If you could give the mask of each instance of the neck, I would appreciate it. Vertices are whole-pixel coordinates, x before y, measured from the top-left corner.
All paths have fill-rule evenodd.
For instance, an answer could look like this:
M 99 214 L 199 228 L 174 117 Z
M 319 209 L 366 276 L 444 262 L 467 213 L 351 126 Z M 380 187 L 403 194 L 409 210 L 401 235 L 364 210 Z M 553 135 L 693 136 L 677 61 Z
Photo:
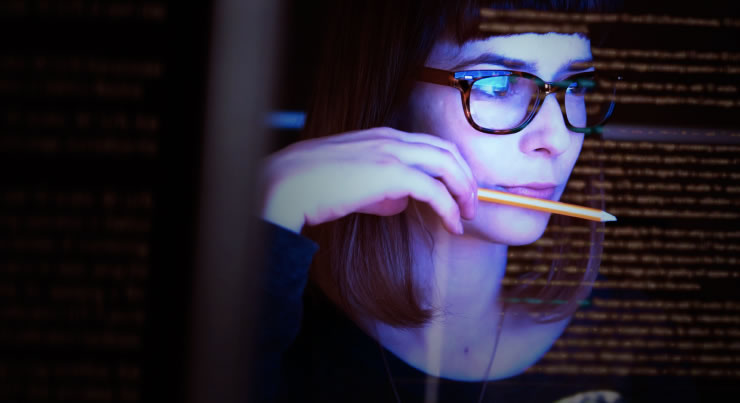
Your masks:
M 505 273 L 507 246 L 486 241 L 471 236 L 450 234 L 440 225 L 429 226 L 430 234 L 417 222 L 410 220 L 415 282 L 423 285 L 422 302 L 436 312 L 435 317 L 422 327 L 413 329 L 396 329 L 381 323 L 376 323 L 377 336 L 382 344 L 414 366 L 434 375 L 460 379 L 479 380 L 484 374 L 492 349 L 492 335 L 496 334 L 502 309 L 498 299 L 502 278 Z M 426 220 L 435 223 L 439 220 Z
M 439 225 L 430 228 L 433 244 L 428 243 L 428 235 L 423 234 L 424 230 L 417 226 L 412 226 L 412 248 L 414 255 L 414 277 L 424 286 L 424 300 L 430 307 L 438 309 L 444 321 L 475 320 L 488 315 L 495 304 L 500 291 L 501 280 L 505 272 L 507 257 L 507 246 L 479 239 L 471 235 L 452 235 Z

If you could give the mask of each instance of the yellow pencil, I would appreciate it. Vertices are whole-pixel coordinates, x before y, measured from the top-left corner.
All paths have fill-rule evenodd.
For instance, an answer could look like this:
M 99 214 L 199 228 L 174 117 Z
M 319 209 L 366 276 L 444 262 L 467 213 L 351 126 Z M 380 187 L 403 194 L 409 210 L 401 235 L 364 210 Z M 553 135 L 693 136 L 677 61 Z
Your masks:
M 595 221 L 601 222 L 616 221 L 616 217 L 604 211 L 596 209 L 585 207 L 559 202 L 531 197 L 518 195 L 510 193 L 482 188 L 478 188 L 478 199 L 484 201 L 508 205 L 563 215 Z

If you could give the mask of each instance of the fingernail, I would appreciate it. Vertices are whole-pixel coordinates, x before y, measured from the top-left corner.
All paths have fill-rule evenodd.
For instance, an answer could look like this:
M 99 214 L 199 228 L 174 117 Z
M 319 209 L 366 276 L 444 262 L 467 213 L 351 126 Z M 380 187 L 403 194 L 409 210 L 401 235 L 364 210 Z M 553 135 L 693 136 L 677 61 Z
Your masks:
M 462 235 L 464 233 L 462 221 L 458 221 L 457 224 L 456 228 L 456 232 L 458 235 Z

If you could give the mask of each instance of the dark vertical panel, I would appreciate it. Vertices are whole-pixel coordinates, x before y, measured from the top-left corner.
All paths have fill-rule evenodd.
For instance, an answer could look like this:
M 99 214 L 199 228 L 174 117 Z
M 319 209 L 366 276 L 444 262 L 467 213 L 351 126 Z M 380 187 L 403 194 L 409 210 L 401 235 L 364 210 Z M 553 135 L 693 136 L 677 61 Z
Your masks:
M 255 195 L 257 157 L 262 154 L 264 123 L 271 96 L 272 72 L 279 1 L 257 1 L 221 0 L 214 5 L 207 103 L 206 135 L 203 147 L 204 157 L 198 241 L 197 269 L 194 284 L 195 305 L 193 323 L 190 400 L 196 402 L 242 402 L 249 396 L 246 387 L 248 378 L 250 337 L 260 325 L 252 321 L 255 306 L 259 301 L 255 299 L 260 269 L 259 237 L 255 227 L 249 225 L 251 215 L 256 212 L 257 201 Z

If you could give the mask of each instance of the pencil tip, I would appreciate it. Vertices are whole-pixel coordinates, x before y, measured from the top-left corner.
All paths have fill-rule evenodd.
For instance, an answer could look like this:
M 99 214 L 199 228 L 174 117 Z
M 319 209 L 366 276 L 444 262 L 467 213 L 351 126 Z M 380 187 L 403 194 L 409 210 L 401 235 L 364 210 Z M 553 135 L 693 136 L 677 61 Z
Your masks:
M 606 212 L 602 212 L 602 218 L 604 222 L 617 221 L 617 219 L 615 216 L 610 214 Z

